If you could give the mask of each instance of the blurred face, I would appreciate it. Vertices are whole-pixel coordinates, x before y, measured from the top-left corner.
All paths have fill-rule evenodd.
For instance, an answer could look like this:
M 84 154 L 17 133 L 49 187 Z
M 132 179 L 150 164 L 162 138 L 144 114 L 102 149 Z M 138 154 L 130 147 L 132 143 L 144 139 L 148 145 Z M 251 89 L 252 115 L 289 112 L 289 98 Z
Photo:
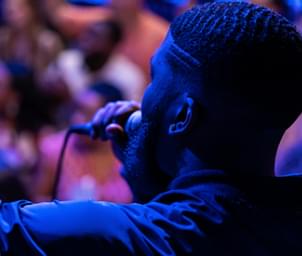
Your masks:
M 134 195 L 143 201 L 148 199 L 156 194 L 165 188 L 168 176 L 166 175 L 167 171 L 161 168 L 165 166 L 165 162 L 170 162 L 172 157 L 175 163 L 175 158 L 170 154 L 170 149 L 165 147 L 162 142 L 166 136 L 167 125 L 163 114 L 169 104 L 169 99 L 173 97 L 173 88 L 174 84 L 172 72 L 166 60 L 166 52 L 169 47 L 169 43 L 165 41 L 158 52 L 153 57 L 151 66 L 152 70 L 152 81 L 145 93 L 142 104 L 142 122 L 134 135 L 129 135 L 129 144 L 126 150 L 125 165 L 124 174 L 134 192 Z M 157 154 L 158 148 L 161 148 L 161 153 Z
M 33 11 L 27 2 L 27 0 L 5 0 L 4 3 L 4 15 L 6 20 L 8 24 L 9 25 L 16 28 L 22 28 L 26 26 L 31 22 L 32 22 L 33 16 Z
M 109 28 L 105 25 L 99 23 L 97 24 L 93 24 L 88 27 L 82 34 L 79 39 L 79 45 L 82 50 L 86 53 L 88 54 L 97 53 L 101 52 L 102 53 L 109 51 L 112 47 L 111 32 Z
M 89 68 L 93 71 L 98 70 L 106 62 L 107 58 L 112 52 L 115 46 L 111 38 L 111 32 L 109 28 L 105 25 L 99 24 L 93 24 L 87 28 L 87 30 L 83 32 L 79 39 L 79 47 L 83 52 L 85 56 L 85 62 Z

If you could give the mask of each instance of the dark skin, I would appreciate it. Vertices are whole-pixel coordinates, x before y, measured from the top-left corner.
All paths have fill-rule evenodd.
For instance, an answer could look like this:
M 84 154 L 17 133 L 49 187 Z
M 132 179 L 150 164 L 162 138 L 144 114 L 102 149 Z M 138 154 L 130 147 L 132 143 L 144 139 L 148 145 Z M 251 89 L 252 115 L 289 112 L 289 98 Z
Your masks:
M 184 85 L 183 72 L 179 72 L 167 62 L 170 42 L 168 37 L 152 59 L 152 82 L 146 91 L 143 100 L 141 109 L 142 113 L 142 124 L 135 133 L 139 136 L 134 139 L 124 133 L 123 126 L 125 121 L 130 114 L 139 108 L 139 104 L 132 102 L 121 102 L 108 104 L 95 115 L 93 122 L 95 126 L 105 130 L 108 138 L 112 140 L 118 156 L 125 166 L 125 175 L 131 177 L 127 180 L 139 179 L 133 186 L 135 187 L 149 184 L 150 190 L 157 191 L 156 183 L 150 185 L 159 172 L 172 178 L 186 172 L 203 169 L 220 169 L 241 175 L 263 175 L 274 176 L 273 171 L 275 152 L 284 130 L 268 126 L 262 121 L 266 118 L 265 114 L 259 113 L 251 106 L 243 102 L 240 98 L 226 96 L 223 91 L 212 94 L 208 92 L 204 94 L 200 93 L 205 85 L 199 84 L 200 91 L 193 89 L 196 82 L 187 77 Z M 134 148 L 128 144 L 137 144 Z M 130 148 L 130 154 L 126 151 Z M 138 188 L 138 193 L 142 192 Z

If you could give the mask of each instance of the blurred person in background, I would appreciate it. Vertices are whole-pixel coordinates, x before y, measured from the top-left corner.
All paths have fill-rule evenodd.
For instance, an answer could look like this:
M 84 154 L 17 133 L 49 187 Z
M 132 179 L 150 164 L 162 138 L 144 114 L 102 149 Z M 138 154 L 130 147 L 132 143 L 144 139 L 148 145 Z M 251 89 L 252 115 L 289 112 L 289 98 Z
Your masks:
M 146 6 L 155 13 L 159 14 L 160 16 L 164 18 L 169 22 L 173 21 L 173 20 L 176 16 L 180 14 L 180 12 L 179 11 L 186 7 L 190 1 L 188 0 L 156 0 L 158 1 L 150 0 L 146 0 Z
M 3 8 L 5 21 L 5 26 L 0 31 L 0 54 L 2 59 L 6 62 L 16 62 L 25 66 L 34 71 L 38 78 L 41 74 L 56 57 L 62 49 L 62 45 L 58 36 L 53 32 L 47 30 L 39 17 L 39 6 L 37 0 L 4 0 L 3 4 L 4 4 Z
M 16 117 L 18 109 L 18 98 L 17 94 L 13 88 L 11 82 L 11 76 L 9 72 L 3 63 L 0 63 L 0 148 L 1 160 L 0 169 L 3 170 L 13 169 L 17 169 L 23 165 L 20 155 L 16 147 L 16 130 L 15 125 L 16 121 Z
M 71 94 L 75 95 L 86 89 L 89 85 L 101 80 L 109 82 L 115 85 L 122 93 L 125 99 L 130 100 L 141 100 L 146 83 L 144 75 L 141 69 L 127 58 L 120 53 L 116 52 L 117 47 L 123 38 L 123 33 L 118 23 L 110 20 L 104 20 L 90 25 L 82 32 L 78 40 L 78 47 L 73 49 L 67 49 L 60 54 L 53 68 L 56 69 L 55 73 L 59 73 L 61 79 L 66 85 Z
M 111 0 L 111 8 L 113 17 L 121 24 L 123 31 L 125 35 L 123 40 L 120 45 L 120 51 L 142 68 L 147 78 L 150 79 L 149 66 L 150 59 L 155 51 L 161 44 L 165 36 L 168 29 L 168 22 L 158 16 L 143 8 L 144 0 Z
M 120 168 L 120 164 L 111 151 L 111 146 L 109 142 L 99 141 L 92 141 L 89 137 L 77 135 L 73 135 L 68 144 L 64 159 L 63 170 L 58 189 L 58 199 L 65 200 L 91 199 L 126 203 L 132 201 L 132 194 L 126 182 L 121 176 L 119 172 Z M 56 173 L 56 166 L 66 130 L 41 138 L 39 146 L 40 155 L 38 168 L 35 179 L 35 184 L 31 193 L 33 199 L 37 201 L 46 200 L 50 200 Z M 96 110 L 110 101 L 122 100 L 121 92 L 112 85 L 107 83 L 100 82 L 93 85 L 74 98 L 74 112 L 69 123 L 84 123 L 91 119 Z
M 253 2 L 255 4 L 261 5 L 271 9 L 279 13 L 283 13 L 284 9 L 284 4 L 285 0 L 252 0 L 249 2 Z
M 269 8 L 281 14 L 287 18 L 296 25 L 297 29 L 301 34 L 302 30 L 302 1 L 298 0 L 250 0 L 250 2 L 264 6 Z
M 159 16 L 144 8 L 144 0 L 111 0 L 110 4 L 103 7 L 85 7 L 75 6 L 63 1 L 57 5 L 55 12 L 52 12 L 53 18 L 59 30 L 65 35 L 70 38 L 71 41 L 76 39 L 88 25 L 97 21 L 109 19 L 114 19 L 121 25 L 124 36 L 119 46 L 118 52 L 123 54 L 140 67 L 144 72 L 146 80 L 149 81 L 150 77 L 149 70 L 149 61 L 154 52 L 159 46 L 163 39 L 168 29 L 168 22 Z
M 19 106 L 18 93 L 12 85 L 12 78 L 6 66 L 2 63 L 0 63 L 0 193 L 4 200 L 15 200 L 23 197 L 28 198 L 28 194 L 25 188 L 29 185 L 31 171 L 36 162 L 36 151 L 33 137 L 28 132 L 17 132 L 17 126 L 16 128 L 18 110 Z
M 50 64 L 55 60 L 62 48 L 62 44 L 58 35 L 46 28 L 39 17 L 39 5 L 37 0 L 4 0 L 3 5 L 5 24 L 0 30 L 0 57 L 8 67 L 11 73 L 13 81 L 13 85 L 18 92 L 20 104 L 18 116 L 18 123 L 17 128 L 20 130 L 27 130 L 31 132 L 36 133 L 44 123 L 49 121 L 47 117 L 49 96 L 44 94 L 40 89 L 40 84 L 44 82 L 46 78 Z
M 109 17 L 109 12 L 104 8 L 100 8 L 93 6 L 84 6 L 71 4 L 70 5 L 71 1 L 61 0 L 40 0 L 43 2 L 41 6 L 46 17 L 48 21 L 55 30 L 59 32 L 62 37 L 63 37 L 67 47 L 71 47 L 78 38 L 78 37 L 86 27 L 93 23 L 97 22 L 104 19 L 104 17 Z

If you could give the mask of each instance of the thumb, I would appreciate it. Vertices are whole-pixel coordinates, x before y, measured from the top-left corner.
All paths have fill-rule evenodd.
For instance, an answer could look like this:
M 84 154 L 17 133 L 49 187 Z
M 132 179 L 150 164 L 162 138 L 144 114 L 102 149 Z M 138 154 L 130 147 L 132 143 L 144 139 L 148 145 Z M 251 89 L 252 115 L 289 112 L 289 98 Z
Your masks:
M 125 131 L 124 133 L 124 128 L 120 125 L 116 123 L 111 123 L 113 124 L 109 124 L 105 129 L 106 135 L 108 138 L 109 139 L 115 142 L 115 141 L 119 141 L 124 139 L 126 136 Z
M 106 134 L 106 135 L 112 142 L 112 148 L 115 155 L 121 162 L 123 162 L 124 156 L 124 149 L 126 144 L 127 138 L 127 137 L 124 131 L 123 127 L 118 124 L 113 123 L 113 124 L 108 125 L 105 130 Z

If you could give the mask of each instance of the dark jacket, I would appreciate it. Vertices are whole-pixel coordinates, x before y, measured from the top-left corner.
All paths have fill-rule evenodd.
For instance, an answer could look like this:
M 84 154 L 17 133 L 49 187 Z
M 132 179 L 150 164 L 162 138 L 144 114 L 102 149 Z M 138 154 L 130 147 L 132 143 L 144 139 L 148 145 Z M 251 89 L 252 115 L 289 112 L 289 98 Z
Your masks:
M 172 183 L 167 191 L 159 195 L 149 203 L 124 205 L 111 203 L 90 201 L 80 202 L 58 202 L 35 204 L 25 201 L 20 201 L 13 203 L 2 203 L 0 214 L 0 239 L 2 255 L 118 255 L 264 255 L 302 255 L 302 178 L 296 177 L 279 178 L 265 177 L 234 178 L 217 171 L 196 171 L 189 174 L 176 178 Z

